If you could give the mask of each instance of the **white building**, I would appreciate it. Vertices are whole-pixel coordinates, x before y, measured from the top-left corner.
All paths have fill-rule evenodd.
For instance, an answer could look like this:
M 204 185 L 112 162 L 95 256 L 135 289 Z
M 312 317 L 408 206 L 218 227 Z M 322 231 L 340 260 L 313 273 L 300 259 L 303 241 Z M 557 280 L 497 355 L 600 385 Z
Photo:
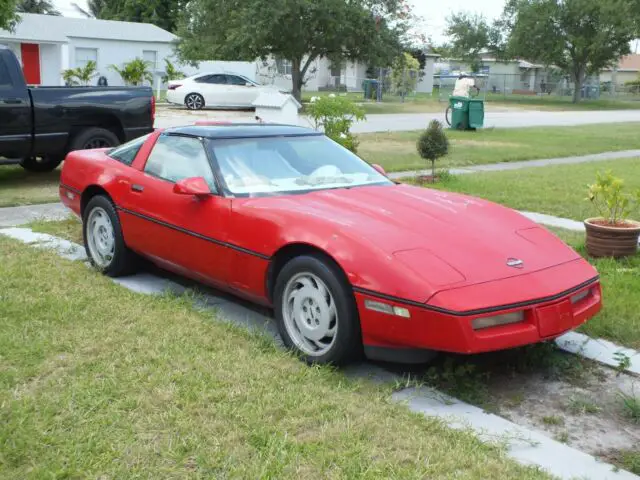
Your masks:
M 108 67 L 114 64 L 119 66 L 138 57 L 148 61 L 157 81 L 162 76 L 165 64 L 164 59 L 173 57 L 176 36 L 154 25 L 150 24 L 31 14 L 23 14 L 13 33 L 0 29 L 0 44 L 5 44 L 14 51 L 21 63 L 28 83 L 38 85 L 63 85 L 62 71 L 70 68 L 81 67 L 91 60 L 96 61 L 98 76 L 106 76 L 109 85 L 122 85 L 122 81 L 117 73 Z M 98 77 L 93 82 L 97 83 Z

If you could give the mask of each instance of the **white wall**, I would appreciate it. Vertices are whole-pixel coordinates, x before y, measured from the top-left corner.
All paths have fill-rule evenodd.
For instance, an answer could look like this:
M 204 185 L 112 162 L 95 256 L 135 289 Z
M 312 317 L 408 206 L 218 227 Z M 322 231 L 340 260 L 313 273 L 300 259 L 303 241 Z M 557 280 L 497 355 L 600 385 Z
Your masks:
M 422 78 L 419 82 L 416 89 L 417 92 L 426 93 L 432 93 L 433 89 L 435 68 L 435 58 L 431 57 L 427 57 L 425 63 L 424 74 Z
M 62 70 L 61 45 L 55 44 L 40 44 L 41 84 L 47 86 L 59 86 L 64 84 L 61 74 Z
M 75 38 L 71 38 L 69 46 L 69 64 L 71 68 L 76 67 L 75 48 L 94 48 L 98 50 L 97 63 L 97 69 L 98 75 L 94 80 L 93 85 L 97 84 L 98 76 L 104 76 L 107 78 L 109 86 L 123 86 L 122 80 L 118 74 L 109 68 L 110 65 L 114 64 L 120 67 L 125 63 L 136 58 L 143 58 L 143 51 L 148 50 L 157 52 L 157 72 L 155 77 L 161 76 L 165 66 L 164 59 L 169 57 L 172 62 L 174 51 L 172 44 L 145 42 L 137 42 Z

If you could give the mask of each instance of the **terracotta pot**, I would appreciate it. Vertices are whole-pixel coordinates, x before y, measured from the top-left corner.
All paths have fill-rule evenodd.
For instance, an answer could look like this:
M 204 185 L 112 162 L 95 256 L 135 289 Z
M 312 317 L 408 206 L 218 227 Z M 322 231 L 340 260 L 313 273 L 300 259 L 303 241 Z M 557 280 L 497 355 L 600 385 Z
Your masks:
M 624 221 L 626 226 L 617 226 L 605 225 L 605 220 L 602 218 L 591 218 L 585 220 L 584 223 L 586 230 L 586 248 L 589 255 L 593 257 L 621 257 L 634 255 L 638 249 L 638 240 L 640 236 L 640 222 L 629 220 Z

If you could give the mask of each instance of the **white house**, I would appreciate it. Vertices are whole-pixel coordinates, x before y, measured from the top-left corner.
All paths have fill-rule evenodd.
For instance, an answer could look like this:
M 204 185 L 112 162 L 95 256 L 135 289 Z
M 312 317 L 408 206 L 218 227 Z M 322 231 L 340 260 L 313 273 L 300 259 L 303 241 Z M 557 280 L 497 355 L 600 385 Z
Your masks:
M 172 58 L 174 51 L 173 43 L 177 40 L 176 36 L 154 25 L 150 24 L 31 14 L 23 14 L 13 33 L 0 29 L 0 44 L 5 44 L 14 51 L 21 63 L 28 83 L 36 85 L 63 85 L 62 71 L 71 68 L 80 67 L 92 60 L 96 62 L 98 75 L 106 77 L 109 85 L 122 85 L 122 81 L 117 73 L 108 67 L 113 64 L 120 66 L 124 63 L 139 57 L 149 62 L 157 82 L 164 72 L 164 58 Z

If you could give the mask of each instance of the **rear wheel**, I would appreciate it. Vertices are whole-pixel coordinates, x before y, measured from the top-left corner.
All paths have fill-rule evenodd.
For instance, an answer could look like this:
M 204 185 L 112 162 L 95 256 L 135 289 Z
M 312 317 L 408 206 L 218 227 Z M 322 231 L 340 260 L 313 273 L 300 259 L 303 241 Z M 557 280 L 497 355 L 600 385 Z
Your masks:
M 195 93 L 189 93 L 185 98 L 185 106 L 190 110 L 201 110 L 205 105 L 205 101 L 201 94 Z
M 275 312 L 281 336 L 286 346 L 295 351 L 308 363 L 328 364 L 347 364 L 361 355 L 362 345 L 358 312 L 350 286 L 340 269 L 331 262 L 317 255 L 304 255 L 293 259 L 287 263 L 277 277 L 274 295 Z
M 106 196 L 98 195 L 91 199 L 85 208 L 83 216 L 83 234 L 85 249 L 93 266 L 101 272 L 113 278 L 131 273 L 136 269 L 137 257 L 125 244 L 118 216 L 112 203 Z
M 46 156 L 36 156 L 23 158 L 20 162 L 20 164 L 25 170 L 33 172 L 39 172 L 39 173 L 52 171 L 60 165 L 64 158 L 62 155 L 48 155 Z
M 445 119 L 448 126 L 451 126 L 451 106 L 448 106 L 445 113 Z
M 73 139 L 70 145 L 70 151 L 103 148 L 108 148 L 118 146 L 120 142 L 119 138 L 111 131 L 103 128 L 99 128 L 88 128 L 78 133 Z

